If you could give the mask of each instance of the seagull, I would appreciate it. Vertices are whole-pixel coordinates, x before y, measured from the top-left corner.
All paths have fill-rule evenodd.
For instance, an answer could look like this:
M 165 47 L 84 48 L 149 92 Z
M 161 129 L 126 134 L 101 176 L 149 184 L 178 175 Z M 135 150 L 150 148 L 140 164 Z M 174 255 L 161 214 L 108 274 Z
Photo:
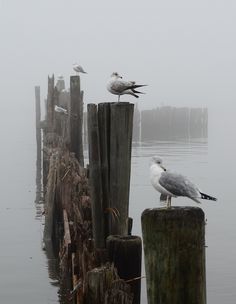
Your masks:
M 198 199 L 204 199 L 209 200 L 216 201 L 217 199 L 200 191 L 200 189 L 184 176 L 180 174 L 170 172 L 166 170 L 162 164 L 162 160 L 159 156 L 155 156 L 151 158 L 150 173 L 150 177 L 151 183 L 154 188 L 161 193 L 161 201 L 166 200 L 167 204 L 167 208 L 171 208 L 171 197 L 185 196 L 193 200 L 198 203 L 202 203 Z
M 55 106 L 54 108 L 55 112 L 62 113 L 67 115 L 68 113 L 69 112 L 65 109 L 56 105 Z
M 140 97 L 136 94 L 145 94 L 145 93 L 134 90 L 137 88 L 142 87 L 147 85 L 138 85 L 133 81 L 125 81 L 121 80 L 122 78 L 117 72 L 113 72 L 107 84 L 107 90 L 111 93 L 117 95 L 118 95 L 118 103 L 120 100 L 120 95 L 129 94 L 137 98 L 139 98 Z
M 74 71 L 78 74 L 81 73 L 83 73 L 87 74 L 87 72 L 85 72 L 81 65 L 79 65 L 76 63 L 74 63 L 73 66 Z

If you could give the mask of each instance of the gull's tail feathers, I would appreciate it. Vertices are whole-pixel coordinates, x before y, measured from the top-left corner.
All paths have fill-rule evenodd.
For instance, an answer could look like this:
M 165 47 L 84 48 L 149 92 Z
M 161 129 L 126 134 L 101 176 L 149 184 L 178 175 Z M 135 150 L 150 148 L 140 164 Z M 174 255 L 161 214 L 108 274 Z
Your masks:
M 137 98 L 139 98 L 139 96 L 135 94 L 136 93 L 137 93 L 136 91 L 134 94 L 133 89 L 132 92 L 128 93 L 131 95 Z
M 138 91 L 134 89 L 132 89 L 133 94 L 134 93 L 141 94 L 146 94 L 146 93 Z
M 133 89 L 147 86 L 149 85 L 138 85 L 134 84 L 129 87 L 127 88 L 129 89 Z
M 204 193 L 200 192 L 202 200 L 203 199 L 215 201 L 217 201 L 217 198 L 211 196 Z

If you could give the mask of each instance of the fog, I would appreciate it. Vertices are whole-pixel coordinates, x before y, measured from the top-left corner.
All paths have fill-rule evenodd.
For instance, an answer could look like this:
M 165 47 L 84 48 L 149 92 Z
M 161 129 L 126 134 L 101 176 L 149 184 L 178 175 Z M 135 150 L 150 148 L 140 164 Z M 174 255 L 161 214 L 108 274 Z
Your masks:
M 82 78 L 82 85 L 85 91 L 85 102 L 115 101 L 116 97 L 109 94 L 105 87 L 108 78 L 113 71 L 117 71 L 127 79 L 140 81 L 149 85 L 146 90 L 147 94 L 140 99 L 140 107 L 151 108 L 159 104 L 165 104 L 178 106 L 211 106 L 223 102 L 230 104 L 235 100 L 236 65 L 235 16 L 236 3 L 232 1 L 189 1 L 185 0 L 175 1 L 103 1 L 60 1 L 1 0 L 0 11 L 1 61 L 1 100 L 6 100 L 18 105 L 27 105 L 33 102 L 33 86 L 39 84 L 45 91 L 47 75 L 52 73 L 64 75 L 67 80 L 72 73 L 72 63 L 79 62 L 89 74 Z
M 56 291 L 50 289 L 47 280 L 46 257 L 34 258 L 40 250 L 40 238 L 41 224 L 34 221 L 35 211 L 34 201 L 35 197 L 35 118 L 34 85 L 40 85 L 42 101 L 47 93 L 47 76 L 54 73 L 56 78 L 59 74 L 64 76 L 68 88 L 70 75 L 74 75 L 72 64 L 78 61 L 89 74 L 81 76 L 81 80 L 85 104 L 92 102 L 117 101 L 117 96 L 110 94 L 106 88 L 106 83 L 112 72 L 116 71 L 126 79 L 148 84 L 138 102 L 139 109 L 150 109 L 163 105 L 178 107 L 208 107 L 209 119 L 208 142 L 204 143 L 202 158 L 198 154 L 198 149 L 190 143 L 175 150 L 175 143 L 162 150 L 167 156 L 167 162 L 179 171 L 182 169 L 201 184 L 213 195 L 219 198 L 219 203 L 205 207 L 209 224 L 207 239 L 209 244 L 207 278 L 209 282 L 208 292 L 213 303 L 222 303 L 233 304 L 235 299 L 236 265 L 235 254 L 230 255 L 230 268 L 227 253 L 235 252 L 235 235 L 234 212 L 230 211 L 235 208 L 234 195 L 235 181 L 234 162 L 236 147 L 234 141 L 236 124 L 235 120 L 236 80 L 236 2 L 228 0 L 201 0 L 197 1 L 181 0 L 112 1 L 104 0 L 97 1 L 27 0 L 0 0 L 0 135 L 1 139 L 0 178 L 1 185 L 0 200 L 0 241 L 4 240 L 4 250 L 0 258 L 1 263 L 9 272 L 7 277 L 2 274 L 2 287 L 0 300 L 7 304 L 15 302 L 14 293 L 11 300 L 8 295 L 13 292 L 8 287 L 17 285 L 26 269 L 36 269 L 25 280 L 25 286 L 16 294 L 19 303 L 26 303 L 24 296 L 24 289 L 31 281 L 34 285 L 31 290 L 33 303 L 42 303 L 42 293 L 37 293 L 38 302 L 33 292 L 41 281 L 42 285 L 41 290 L 49 289 L 44 295 L 49 303 L 57 300 Z M 137 182 L 138 186 L 131 188 L 132 204 L 142 197 L 142 192 L 150 196 L 150 206 L 155 206 L 156 196 L 148 181 L 148 157 L 162 146 L 156 145 L 149 150 L 135 151 L 134 164 L 134 172 L 139 172 L 140 178 Z M 141 200 L 135 216 L 140 220 L 140 213 L 146 207 Z M 122 96 L 121 101 L 137 102 L 133 96 Z M 11 257 L 18 266 L 18 274 L 13 274 Z M 21 208 L 30 209 L 25 216 L 21 212 Z M 20 247 L 20 261 L 14 259 Z M 19 234 L 15 235 L 13 222 L 17 227 Z M 134 225 L 139 226 L 136 231 L 141 231 L 138 219 Z M 52 301 L 46 297 L 52 293 Z M 139 153 L 143 158 L 138 162 Z M 219 246 L 223 239 L 223 249 Z M 29 263 L 29 255 L 34 257 Z M 28 251 L 23 251 L 25 245 Z

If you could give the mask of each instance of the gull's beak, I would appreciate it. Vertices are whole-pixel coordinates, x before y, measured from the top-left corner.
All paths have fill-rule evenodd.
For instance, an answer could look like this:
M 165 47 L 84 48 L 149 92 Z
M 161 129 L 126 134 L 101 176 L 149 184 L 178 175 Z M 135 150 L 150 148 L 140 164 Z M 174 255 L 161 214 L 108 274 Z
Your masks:
M 166 171 L 166 168 L 164 166 L 160 165 L 161 168 L 165 171 Z

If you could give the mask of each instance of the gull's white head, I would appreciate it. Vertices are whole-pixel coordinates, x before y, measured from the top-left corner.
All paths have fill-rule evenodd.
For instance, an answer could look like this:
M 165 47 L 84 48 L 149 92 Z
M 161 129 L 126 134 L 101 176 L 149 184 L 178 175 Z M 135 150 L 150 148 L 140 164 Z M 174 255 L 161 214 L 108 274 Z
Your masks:
M 111 76 L 112 77 L 117 78 L 115 79 L 121 78 L 122 80 L 122 76 L 120 76 L 117 72 L 113 72 Z
M 158 156 L 153 156 L 151 159 L 151 165 L 155 164 L 156 165 L 163 169 L 165 171 L 167 170 L 163 167 L 162 163 L 163 163 L 162 159 Z

